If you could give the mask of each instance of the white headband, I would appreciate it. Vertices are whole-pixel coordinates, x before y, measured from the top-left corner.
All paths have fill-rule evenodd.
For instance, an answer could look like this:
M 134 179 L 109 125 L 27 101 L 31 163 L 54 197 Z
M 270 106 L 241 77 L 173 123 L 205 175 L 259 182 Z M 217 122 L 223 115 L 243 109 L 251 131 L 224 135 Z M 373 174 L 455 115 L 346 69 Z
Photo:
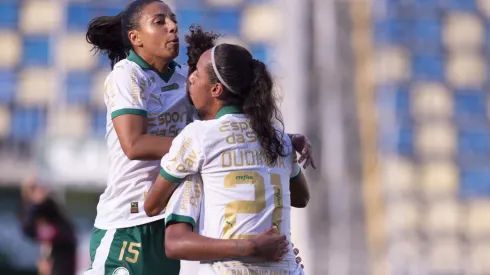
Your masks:
M 217 46 L 214 46 L 211 51 L 211 58 L 213 69 L 217 77 L 221 84 L 222 84 L 231 92 L 235 94 L 237 94 L 237 92 L 236 92 L 232 89 L 231 88 L 223 79 L 219 73 L 216 65 L 215 58 L 215 50 Z

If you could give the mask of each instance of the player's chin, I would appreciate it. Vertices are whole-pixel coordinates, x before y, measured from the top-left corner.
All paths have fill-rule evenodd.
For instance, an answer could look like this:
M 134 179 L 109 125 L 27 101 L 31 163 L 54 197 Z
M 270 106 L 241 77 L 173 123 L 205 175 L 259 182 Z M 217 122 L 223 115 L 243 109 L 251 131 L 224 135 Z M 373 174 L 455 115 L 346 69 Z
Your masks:
M 166 50 L 166 55 L 173 59 L 177 58 L 179 54 L 179 43 L 169 43 L 166 45 L 165 52 Z

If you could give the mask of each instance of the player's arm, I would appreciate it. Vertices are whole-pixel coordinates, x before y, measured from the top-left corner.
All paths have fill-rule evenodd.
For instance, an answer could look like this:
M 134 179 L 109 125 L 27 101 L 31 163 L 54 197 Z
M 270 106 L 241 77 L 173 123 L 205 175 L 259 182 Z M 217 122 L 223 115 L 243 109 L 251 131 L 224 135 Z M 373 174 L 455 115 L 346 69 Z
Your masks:
M 310 198 L 309 189 L 307 183 L 307 181 L 303 174 L 303 173 L 300 172 L 296 177 L 290 179 L 290 190 L 291 206 L 294 207 L 298 208 L 302 208 L 306 207 L 308 203 Z
M 146 133 L 147 125 L 147 118 L 141 115 L 129 114 L 125 114 L 114 118 L 113 123 L 122 149 L 127 157 L 131 160 L 154 160 L 161 159 L 169 151 L 173 138 L 171 137 L 164 137 L 151 135 Z
M 154 216 L 160 214 L 166 206 L 171 195 L 179 185 L 187 176 L 197 174 L 202 164 L 202 160 L 201 149 L 202 145 L 197 133 L 201 132 L 199 128 L 194 122 L 185 127 L 182 131 L 174 140 L 168 154 L 163 157 L 161 161 L 161 166 L 160 173 L 155 182 L 150 189 L 144 205 L 144 209 L 148 216 Z
M 290 192 L 291 206 L 298 208 L 303 208 L 307 206 L 310 197 L 309 190 L 306 179 L 301 170 L 301 168 L 298 162 L 297 157 L 295 152 L 293 152 L 292 159 L 292 165 L 290 179 Z
M 243 240 L 233 240 L 215 239 L 202 236 L 193 231 L 201 213 L 201 208 L 203 204 L 203 197 L 202 184 L 199 175 L 195 175 L 187 178 L 175 191 L 166 209 L 167 216 L 165 221 L 167 226 L 165 240 L 166 255 L 171 258 L 197 261 L 200 260 L 216 260 L 229 258 L 255 256 L 265 260 L 273 261 L 279 259 L 287 250 L 287 241 L 285 236 L 280 236 L 276 228 L 271 228 L 253 239 Z
M 267 261 L 279 261 L 284 254 L 288 251 L 288 242 L 285 236 L 278 234 L 277 228 L 270 228 L 253 239 L 243 240 L 217 239 L 205 237 L 193 232 L 193 228 L 190 223 L 181 222 L 179 223 L 171 223 L 167 226 L 165 240 L 165 253 L 170 258 L 194 261 L 205 261 L 244 257 L 257 257 Z
M 167 226 L 165 235 L 165 252 L 168 258 L 193 261 L 218 260 L 220 259 L 253 256 L 255 249 L 255 243 L 251 240 L 225 240 L 208 238 L 200 235 L 194 232 L 192 226 L 188 223 L 181 222 L 183 223 L 173 223 Z
M 144 81 L 139 79 L 134 69 L 128 66 L 115 66 L 112 73 L 106 81 L 106 85 L 107 106 L 111 113 L 111 118 L 119 141 L 123 151 L 128 158 L 132 160 L 154 160 L 161 159 L 169 150 L 173 138 L 167 137 L 154 136 L 147 133 L 147 97 L 146 90 L 147 86 Z
M 151 187 L 148 193 L 147 198 L 144 204 L 144 209 L 147 215 L 150 217 L 158 215 L 164 210 L 171 196 L 176 189 L 180 185 L 170 181 L 166 179 L 160 174 L 155 182 Z

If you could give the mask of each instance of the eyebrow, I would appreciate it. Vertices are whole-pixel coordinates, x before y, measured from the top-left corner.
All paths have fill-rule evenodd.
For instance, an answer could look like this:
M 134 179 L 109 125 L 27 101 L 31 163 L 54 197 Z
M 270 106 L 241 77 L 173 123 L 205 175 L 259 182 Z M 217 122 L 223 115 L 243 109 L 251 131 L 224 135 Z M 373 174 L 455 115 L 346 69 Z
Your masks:
M 156 14 L 152 17 L 168 17 L 166 16 L 173 18 L 177 17 L 176 16 L 176 14 L 172 13 L 167 15 L 160 13 Z

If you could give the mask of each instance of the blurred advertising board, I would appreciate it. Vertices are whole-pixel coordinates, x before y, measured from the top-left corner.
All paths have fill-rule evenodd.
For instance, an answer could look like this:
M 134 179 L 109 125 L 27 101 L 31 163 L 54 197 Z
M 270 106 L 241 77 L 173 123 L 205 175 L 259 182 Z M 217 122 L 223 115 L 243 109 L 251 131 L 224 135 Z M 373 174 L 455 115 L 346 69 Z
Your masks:
M 104 139 L 97 139 L 93 138 L 85 139 L 52 138 L 40 141 L 36 149 L 36 172 L 40 180 L 48 184 L 54 184 L 58 186 L 63 186 L 67 188 L 97 189 L 104 188 L 106 184 L 106 177 L 108 170 L 107 148 Z

